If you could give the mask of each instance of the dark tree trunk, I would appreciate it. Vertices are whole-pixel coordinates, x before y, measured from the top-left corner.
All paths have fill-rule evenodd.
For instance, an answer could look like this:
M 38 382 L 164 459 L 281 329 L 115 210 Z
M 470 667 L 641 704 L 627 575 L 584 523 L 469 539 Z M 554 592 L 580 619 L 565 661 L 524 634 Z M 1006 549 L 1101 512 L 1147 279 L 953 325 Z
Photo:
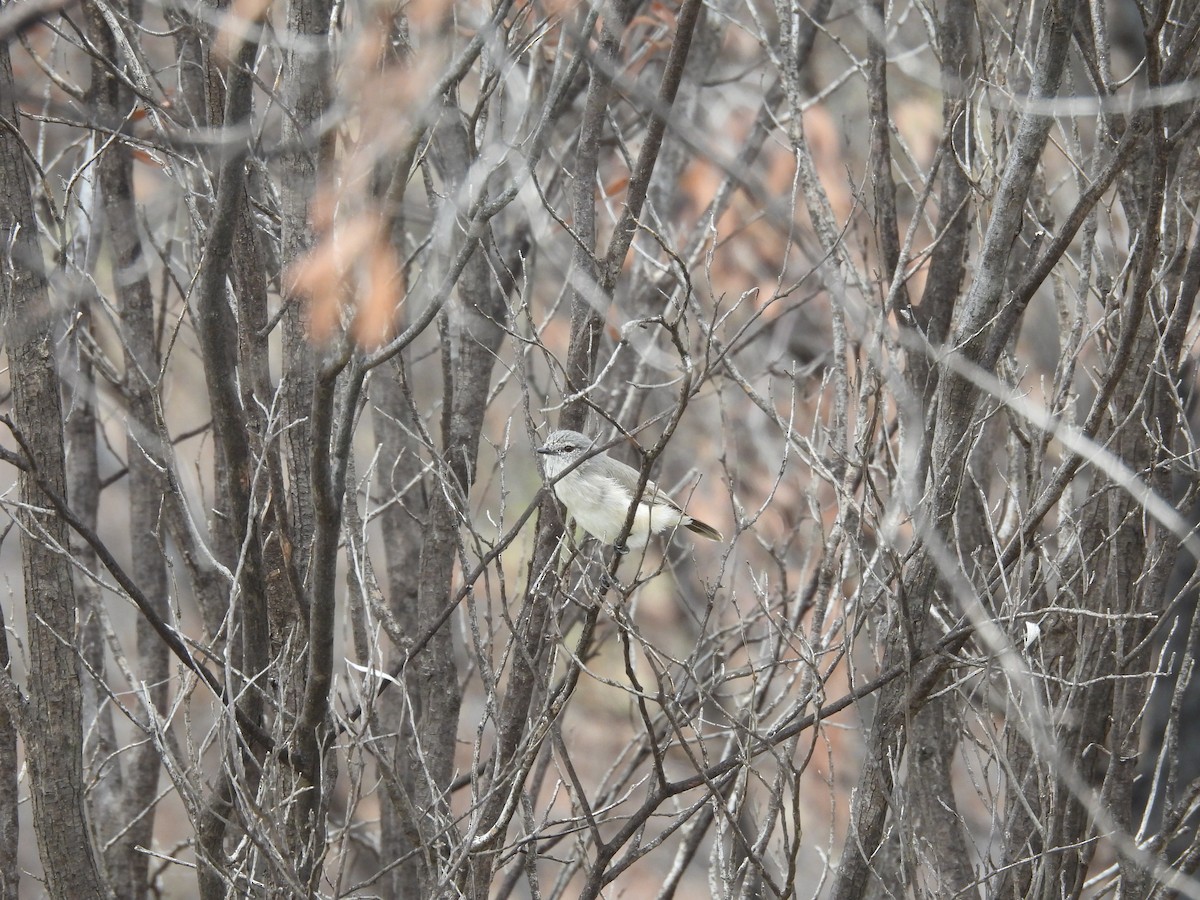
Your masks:
M 0 243 L 9 250 L 3 281 L 3 315 L 13 396 L 13 424 L 21 436 L 27 470 L 20 473 L 20 496 L 27 509 L 21 513 L 21 547 L 28 628 L 29 660 L 28 698 L 20 722 L 29 776 L 35 827 L 49 894 L 56 900 L 88 900 L 105 896 L 88 827 L 82 765 L 81 693 L 76 654 L 76 606 L 69 559 L 55 548 L 68 547 L 67 525 L 58 517 L 33 511 L 51 506 L 39 483 L 64 496 L 66 486 L 60 386 L 53 335 L 57 317 L 50 305 L 32 205 L 24 149 L 20 141 L 12 72 L 7 46 L 0 46 L 0 167 Z

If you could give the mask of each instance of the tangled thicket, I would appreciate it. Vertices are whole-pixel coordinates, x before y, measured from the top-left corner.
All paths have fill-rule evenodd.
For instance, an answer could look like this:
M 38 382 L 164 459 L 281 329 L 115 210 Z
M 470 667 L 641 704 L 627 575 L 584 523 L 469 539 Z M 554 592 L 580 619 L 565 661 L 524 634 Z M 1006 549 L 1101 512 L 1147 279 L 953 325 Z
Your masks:
M 7 381 L 3 408 L 5 627 L 0 662 L 0 896 L 133 897 L 833 897 L 1200 897 L 1194 704 L 1196 508 L 1192 402 L 1200 207 L 1200 7 L 1188 0 L 1091 0 L 811 3 L 312 0 L 26 0 L 0 7 L 0 237 Z M 531 448 L 553 427 L 589 430 L 727 535 L 719 545 L 674 538 L 624 558 L 570 530 L 537 472 Z

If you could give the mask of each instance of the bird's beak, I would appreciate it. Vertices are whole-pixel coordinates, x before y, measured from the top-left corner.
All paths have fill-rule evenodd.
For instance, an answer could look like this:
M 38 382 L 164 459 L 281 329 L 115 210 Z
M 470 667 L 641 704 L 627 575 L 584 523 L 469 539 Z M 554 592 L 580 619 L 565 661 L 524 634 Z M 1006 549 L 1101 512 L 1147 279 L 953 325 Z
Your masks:
M 546 455 L 550 454 L 552 452 L 550 448 L 543 446 L 535 449 L 535 452 L 539 454 Z

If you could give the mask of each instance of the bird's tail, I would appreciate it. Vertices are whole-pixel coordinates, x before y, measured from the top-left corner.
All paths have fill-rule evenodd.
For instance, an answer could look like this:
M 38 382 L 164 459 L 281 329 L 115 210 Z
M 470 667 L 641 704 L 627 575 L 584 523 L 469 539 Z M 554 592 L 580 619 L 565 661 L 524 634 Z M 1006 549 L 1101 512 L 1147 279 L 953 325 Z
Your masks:
M 685 527 L 694 533 L 708 539 L 716 541 L 722 541 L 723 537 L 721 533 L 711 526 L 704 522 L 694 518 L 688 517 Z

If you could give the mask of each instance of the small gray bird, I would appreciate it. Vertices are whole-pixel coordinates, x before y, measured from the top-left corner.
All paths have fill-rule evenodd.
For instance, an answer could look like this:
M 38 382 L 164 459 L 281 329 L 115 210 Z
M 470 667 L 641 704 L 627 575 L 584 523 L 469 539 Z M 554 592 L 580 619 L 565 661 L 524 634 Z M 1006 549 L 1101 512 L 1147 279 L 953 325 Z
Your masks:
M 621 532 L 640 476 L 637 470 L 605 454 L 593 455 L 554 483 L 555 494 L 581 528 L 606 544 L 613 544 Z M 651 534 L 657 534 L 680 525 L 697 534 L 711 540 L 723 540 L 720 532 L 704 522 L 690 516 L 652 482 L 648 482 L 637 507 L 630 534 L 623 549 L 643 549 Z M 550 434 L 543 446 L 535 450 L 542 458 L 546 479 L 552 480 L 592 450 L 596 440 L 574 431 L 560 430 Z

